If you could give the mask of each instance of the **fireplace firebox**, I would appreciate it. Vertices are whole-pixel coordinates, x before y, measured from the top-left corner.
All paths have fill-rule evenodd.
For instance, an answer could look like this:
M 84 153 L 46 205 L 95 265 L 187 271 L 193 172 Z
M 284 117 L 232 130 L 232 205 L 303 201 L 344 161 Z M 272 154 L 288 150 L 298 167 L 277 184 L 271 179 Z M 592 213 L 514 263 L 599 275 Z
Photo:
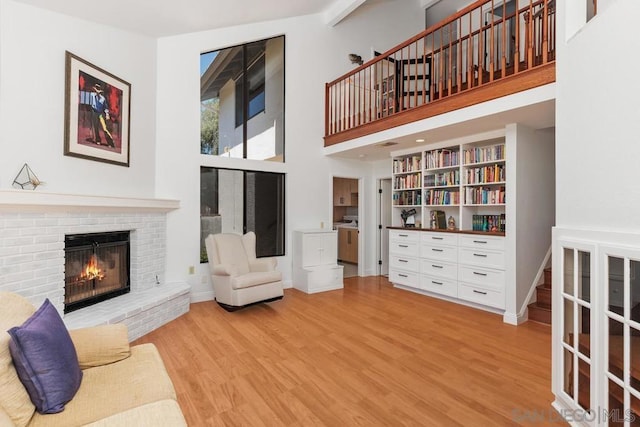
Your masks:
M 68 313 L 73 311 L 122 294 L 128 293 L 130 289 L 130 231 L 125 231 L 69 235 L 65 236 L 65 301 L 64 312 Z

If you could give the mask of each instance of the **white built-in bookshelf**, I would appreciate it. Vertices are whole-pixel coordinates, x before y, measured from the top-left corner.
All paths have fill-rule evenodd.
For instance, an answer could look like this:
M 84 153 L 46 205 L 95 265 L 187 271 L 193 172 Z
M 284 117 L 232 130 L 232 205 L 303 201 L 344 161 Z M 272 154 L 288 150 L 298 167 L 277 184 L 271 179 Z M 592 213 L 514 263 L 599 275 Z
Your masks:
M 504 232 L 506 217 L 506 153 L 504 137 L 491 140 L 429 148 L 393 157 L 393 189 L 394 225 L 402 225 L 401 214 L 403 210 L 416 209 L 416 223 L 423 228 L 431 228 L 431 211 L 443 211 L 447 219 L 454 218 L 456 229 L 465 230 Z
M 554 138 L 552 132 L 536 131 L 519 124 L 509 124 L 503 129 L 392 152 L 392 225 L 389 231 L 389 280 L 397 287 L 419 293 L 502 313 L 505 322 L 516 324 L 526 319 L 526 310 L 544 269 L 550 248 L 555 205 L 554 178 Z M 403 223 L 403 211 L 414 211 L 415 227 Z M 432 211 L 442 211 L 436 218 L 437 228 L 431 228 Z M 455 231 L 446 230 L 449 218 L 455 219 Z

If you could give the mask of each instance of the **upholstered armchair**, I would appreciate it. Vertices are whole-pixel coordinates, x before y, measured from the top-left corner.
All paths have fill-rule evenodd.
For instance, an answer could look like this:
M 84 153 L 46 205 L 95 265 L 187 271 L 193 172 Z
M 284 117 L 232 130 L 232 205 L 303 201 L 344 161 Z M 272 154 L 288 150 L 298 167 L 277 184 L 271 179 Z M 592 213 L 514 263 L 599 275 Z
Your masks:
M 227 233 L 211 234 L 205 239 L 205 243 L 209 262 L 209 267 L 213 283 L 216 302 L 228 311 L 233 311 L 251 304 L 274 301 L 283 298 L 283 288 L 281 272 L 277 271 L 275 258 L 256 258 L 256 237 L 254 232 L 249 232 L 243 235 Z

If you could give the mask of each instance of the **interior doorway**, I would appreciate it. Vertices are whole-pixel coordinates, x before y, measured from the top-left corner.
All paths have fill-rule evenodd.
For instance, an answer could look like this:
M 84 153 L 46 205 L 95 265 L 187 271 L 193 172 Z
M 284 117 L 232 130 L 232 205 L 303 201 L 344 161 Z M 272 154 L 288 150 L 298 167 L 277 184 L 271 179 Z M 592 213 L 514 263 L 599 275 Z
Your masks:
M 333 177 L 333 227 L 338 233 L 338 257 L 337 262 L 344 267 L 343 274 L 344 277 L 360 276 L 363 274 L 362 269 L 362 234 L 360 230 L 362 226 L 360 193 L 360 179 L 356 178 Z
M 392 218 L 391 209 L 391 178 L 385 178 L 378 181 L 378 216 L 377 220 L 378 224 L 378 235 L 377 239 L 378 255 L 378 275 L 388 276 L 389 268 L 388 256 L 389 252 L 388 230 L 387 227 L 391 225 Z

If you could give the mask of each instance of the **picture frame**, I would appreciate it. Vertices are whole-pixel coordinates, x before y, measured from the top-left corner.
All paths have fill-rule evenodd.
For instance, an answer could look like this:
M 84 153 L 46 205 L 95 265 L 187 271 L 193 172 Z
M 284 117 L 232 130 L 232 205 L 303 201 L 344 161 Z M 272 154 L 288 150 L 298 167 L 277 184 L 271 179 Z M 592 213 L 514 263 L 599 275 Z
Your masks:
M 94 65 L 66 50 L 65 55 L 65 110 L 64 155 L 129 167 L 130 145 L 130 115 L 131 85 L 124 80 L 101 68 Z

